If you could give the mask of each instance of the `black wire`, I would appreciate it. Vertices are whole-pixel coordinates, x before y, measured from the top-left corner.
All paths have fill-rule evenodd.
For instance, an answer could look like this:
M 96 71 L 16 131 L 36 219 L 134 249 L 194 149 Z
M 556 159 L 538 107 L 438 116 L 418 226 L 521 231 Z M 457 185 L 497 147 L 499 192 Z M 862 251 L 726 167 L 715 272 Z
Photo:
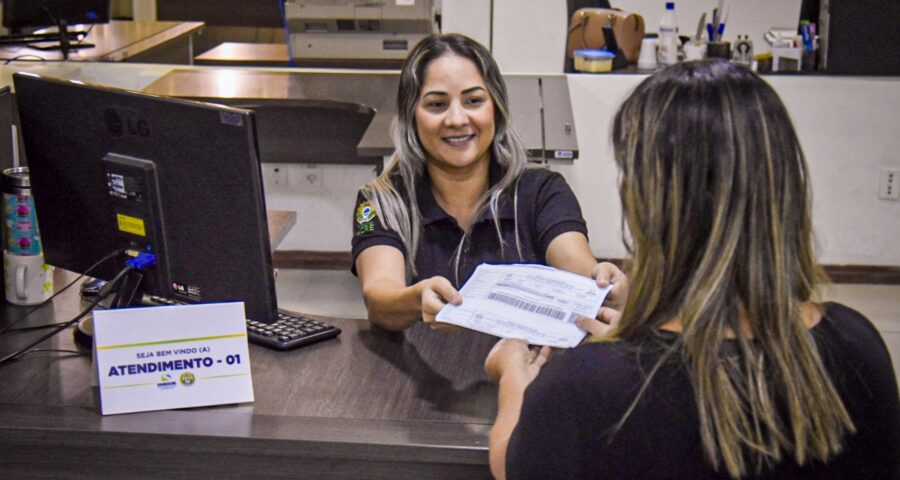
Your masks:
M 14 328 L 8 329 L 7 332 L 28 331 L 40 330 L 43 329 L 50 328 L 64 324 L 66 322 L 58 322 L 56 323 L 33 326 Z
M 106 284 L 98 295 L 85 310 L 80 313 L 74 318 L 64 323 L 49 333 L 21 349 L 0 359 L 0 365 L 19 358 L 35 346 L 78 322 L 82 318 L 92 311 L 97 304 L 114 292 L 117 285 L 129 272 L 133 270 L 133 267 L 127 266 L 118 273 L 110 282 Z
M 286 12 L 285 0 L 281 0 L 279 3 L 282 22 L 283 27 L 286 39 L 286 45 L 288 50 L 289 62 L 289 67 L 297 67 L 294 59 L 292 43 L 291 42 L 289 24 L 287 17 Z
M 87 31 L 83 32 L 83 34 L 79 40 L 76 45 L 76 47 L 82 45 L 93 29 L 95 25 L 95 24 L 91 23 L 88 28 Z
M 90 274 L 90 273 L 102 264 L 124 252 L 125 249 L 118 249 L 106 255 L 87 269 L 74 280 L 64 287 L 59 290 L 46 300 L 28 310 L 24 315 L 0 330 L 0 336 L 11 330 L 16 325 L 20 323 L 30 315 L 48 304 L 56 297 L 61 294 L 85 276 Z
M 22 354 L 19 358 L 35 353 L 43 352 L 60 353 L 66 353 L 73 354 L 78 356 L 82 356 L 91 357 L 92 355 L 85 352 L 75 350 L 63 349 L 32 349 Z
M 9 59 L 4 62 L 4 65 L 7 65 L 14 61 L 21 61 L 26 58 L 26 61 L 35 61 L 46 62 L 46 59 L 37 55 L 31 54 L 23 54 L 25 55 L 20 55 Z M 32 56 L 34 59 L 27 59 Z

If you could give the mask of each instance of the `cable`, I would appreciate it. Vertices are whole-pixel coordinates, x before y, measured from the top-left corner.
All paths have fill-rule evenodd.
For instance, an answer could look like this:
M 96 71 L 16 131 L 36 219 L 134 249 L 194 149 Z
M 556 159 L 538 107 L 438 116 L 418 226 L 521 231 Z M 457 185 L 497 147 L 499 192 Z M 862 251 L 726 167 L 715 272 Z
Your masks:
M 34 342 L 19 350 L 0 359 L 0 365 L 16 359 L 27 353 L 30 349 L 76 323 L 82 318 L 92 311 L 97 304 L 114 292 L 117 285 L 127 274 L 133 270 L 133 267 L 127 266 L 120 271 L 101 291 L 88 307 L 71 320 L 68 321 L 59 326 L 51 332 L 43 336 Z
M 64 324 L 66 322 L 58 322 L 56 323 L 33 326 L 15 328 L 11 328 L 7 330 L 7 332 L 28 331 L 40 330 L 43 329 L 50 328 Z
M 279 3 L 283 26 L 284 27 L 286 43 L 288 51 L 289 63 L 290 67 L 295 68 L 296 64 L 294 58 L 292 44 L 290 37 L 290 32 L 289 25 L 286 13 L 286 4 L 287 0 L 281 0 Z
M 83 33 L 77 43 L 76 43 L 74 48 L 79 48 L 84 42 L 88 36 L 89 36 L 95 25 L 94 23 L 90 24 L 87 30 L 83 32 L 81 33 Z M 76 33 L 76 37 L 78 35 L 77 31 Z
M 58 353 L 67 353 L 79 356 L 91 357 L 92 355 L 85 352 L 75 350 L 63 349 L 32 349 L 22 354 L 19 358 L 35 353 L 43 352 Z
M 126 249 L 117 249 L 102 258 L 87 269 L 74 280 L 51 296 L 46 300 L 28 310 L 24 315 L 0 330 L 0 336 L 11 330 L 13 327 L 21 322 L 30 315 L 48 304 L 56 297 L 61 294 L 85 276 L 90 274 L 90 273 L 102 264 L 111 259 L 123 253 Z
M 31 54 L 24 54 L 9 59 L 4 62 L 4 65 L 7 65 L 14 61 L 35 61 L 46 62 L 46 59 L 37 55 Z

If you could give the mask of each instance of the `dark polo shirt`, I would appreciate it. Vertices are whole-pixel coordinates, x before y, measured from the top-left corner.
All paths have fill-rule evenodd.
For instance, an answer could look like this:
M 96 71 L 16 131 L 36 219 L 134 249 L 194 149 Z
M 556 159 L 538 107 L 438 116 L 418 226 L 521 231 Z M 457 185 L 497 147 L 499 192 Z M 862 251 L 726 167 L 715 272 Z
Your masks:
M 474 221 L 470 237 L 463 248 L 459 268 L 458 282 L 454 271 L 453 258 L 464 232 L 455 220 L 439 206 L 434 197 L 429 176 L 426 171 L 417 187 L 417 197 L 422 218 L 422 233 L 416 261 L 417 274 L 412 283 L 437 275 L 447 278 L 458 288 L 469 278 L 479 264 L 539 263 L 546 264 L 545 254 L 551 241 L 562 233 L 574 231 L 587 235 L 587 229 L 577 199 L 565 180 L 559 173 L 540 168 L 526 170 L 518 182 L 518 224 L 522 258 L 516 250 L 515 219 L 512 188 L 501 196 L 498 205 L 498 215 L 505 244 L 502 249 L 489 210 Z M 358 256 L 364 249 L 377 245 L 388 245 L 396 248 L 406 255 L 406 250 L 398 234 L 382 225 L 377 212 L 365 211 L 366 199 L 359 193 L 354 211 L 352 249 L 353 262 L 352 271 L 356 275 L 355 263 Z M 490 184 L 494 185 L 502 176 L 501 168 L 492 162 L 490 172 Z M 402 192 L 399 181 L 394 184 Z

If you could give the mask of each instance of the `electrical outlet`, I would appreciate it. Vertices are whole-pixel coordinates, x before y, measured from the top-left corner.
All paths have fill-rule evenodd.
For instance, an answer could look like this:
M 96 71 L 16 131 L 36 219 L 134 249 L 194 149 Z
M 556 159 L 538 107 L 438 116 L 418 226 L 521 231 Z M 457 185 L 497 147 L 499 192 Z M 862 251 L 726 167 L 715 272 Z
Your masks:
M 288 187 L 289 181 L 289 172 L 287 166 L 272 166 L 272 182 L 274 186 L 279 187 Z
M 316 164 L 302 164 L 295 167 L 296 178 L 294 184 L 299 186 L 300 190 L 306 192 L 318 192 L 324 190 L 323 168 Z
M 900 200 L 900 168 L 885 168 L 880 171 L 878 190 L 878 198 L 888 200 Z
M 287 188 L 289 185 L 289 173 L 288 166 L 276 164 L 264 164 L 264 166 L 267 170 L 269 184 L 274 188 Z

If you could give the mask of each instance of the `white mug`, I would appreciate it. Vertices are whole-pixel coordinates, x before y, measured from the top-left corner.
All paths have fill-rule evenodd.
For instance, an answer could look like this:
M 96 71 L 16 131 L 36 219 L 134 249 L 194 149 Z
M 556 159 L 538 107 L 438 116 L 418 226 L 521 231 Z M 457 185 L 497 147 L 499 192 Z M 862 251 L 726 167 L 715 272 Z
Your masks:
M 16 305 L 36 305 L 50 298 L 53 293 L 53 267 L 44 263 L 44 258 L 42 254 L 36 255 L 16 255 L 4 250 L 3 255 L 4 285 L 6 301 Z

